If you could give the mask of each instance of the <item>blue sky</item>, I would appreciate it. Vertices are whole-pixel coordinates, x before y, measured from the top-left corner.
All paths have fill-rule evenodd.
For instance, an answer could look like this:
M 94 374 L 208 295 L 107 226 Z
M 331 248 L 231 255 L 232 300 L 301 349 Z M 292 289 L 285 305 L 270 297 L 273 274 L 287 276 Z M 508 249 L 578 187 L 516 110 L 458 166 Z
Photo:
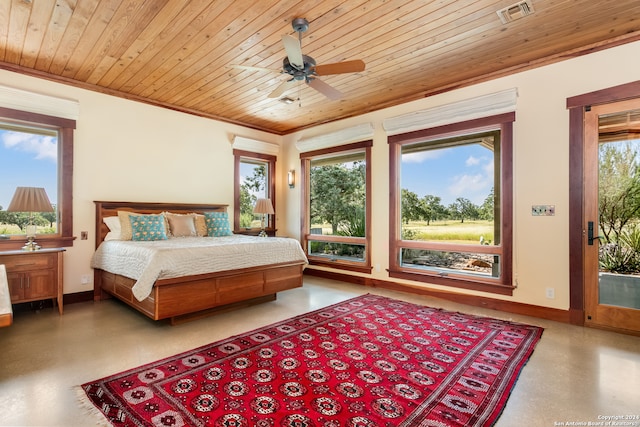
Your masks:
M 53 137 L 4 130 L 0 129 L 0 206 L 6 210 L 17 187 L 44 187 L 52 204 L 57 204 L 57 138 Z
M 402 186 L 422 197 L 428 194 L 439 196 L 445 206 L 453 202 L 458 197 L 465 197 L 480 206 L 493 186 L 493 152 L 478 145 L 469 145 L 461 147 L 439 149 L 404 155 L 402 163 Z M 44 187 L 52 203 L 57 204 L 57 143 L 54 137 L 2 130 L 0 128 L 0 207 L 7 209 L 16 187 L 21 186 Z M 241 176 L 252 175 L 251 165 L 242 165 Z
M 415 193 L 421 198 L 428 194 L 441 197 L 443 206 L 447 206 L 455 201 L 459 197 L 467 198 L 477 205 L 481 205 L 489 194 L 494 185 L 493 181 L 493 151 L 476 144 L 451 148 L 444 148 L 403 155 L 401 169 L 401 186 Z
M 240 180 L 241 184 L 245 182 L 246 179 L 254 175 L 254 171 L 260 166 L 249 162 L 244 162 L 240 161 Z M 260 192 L 251 191 L 252 194 L 258 198 L 265 197 L 265 188 Z

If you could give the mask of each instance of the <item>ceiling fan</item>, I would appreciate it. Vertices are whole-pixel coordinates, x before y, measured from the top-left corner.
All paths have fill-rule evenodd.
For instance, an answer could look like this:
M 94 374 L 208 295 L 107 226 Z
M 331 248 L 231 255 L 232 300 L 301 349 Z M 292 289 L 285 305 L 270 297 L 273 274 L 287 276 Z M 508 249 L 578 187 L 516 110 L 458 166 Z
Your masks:
M 317 78 L 317 76 L 351 73 L 364 71 L 366 65 L 361 59 L 321 65 L 317 65 L 315 59 L 302 53 L 301 45 L 302 33 L 308 31 L 309 23 L 305 18 L 297 18 L 292 21 L 292 27 L 298 34 L 298 38 L 290 35 L 282 35 L 282 41 L 287 55 L 283 60 L 282 70 L 275 70 L 264 68 L 236 65 L 232 67 L 242 69 L 275 72 L 290 75 L 289 79 L 283 82 L 268 95 L 269 98 L 278 98 L 297 83 L 302 81 L 328 98 L 334 100 L 342 98 L 342 93 L 328 84 Z

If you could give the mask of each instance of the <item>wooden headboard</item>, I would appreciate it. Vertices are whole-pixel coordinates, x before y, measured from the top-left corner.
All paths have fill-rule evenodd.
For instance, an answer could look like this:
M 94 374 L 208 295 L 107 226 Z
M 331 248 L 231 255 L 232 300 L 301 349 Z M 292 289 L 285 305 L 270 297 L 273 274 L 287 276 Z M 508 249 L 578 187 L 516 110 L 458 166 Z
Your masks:
M 96 238 L 95 245 L 96 249 L 104 239 L 109 230 L 105 223 L 103 222 L 103 218 L 111 216 L 118 216 L 117 211 L 126 211 L 135 212 L 143 214 L 156 214 L 164 212 L 170 212 L 179 214 L 213 212 L 226 212 L 228 205 L 224 204 L 199 204 L 177 203 L 128 202 L 98 201 L 94 201 L 96 211 L 95 234 Z

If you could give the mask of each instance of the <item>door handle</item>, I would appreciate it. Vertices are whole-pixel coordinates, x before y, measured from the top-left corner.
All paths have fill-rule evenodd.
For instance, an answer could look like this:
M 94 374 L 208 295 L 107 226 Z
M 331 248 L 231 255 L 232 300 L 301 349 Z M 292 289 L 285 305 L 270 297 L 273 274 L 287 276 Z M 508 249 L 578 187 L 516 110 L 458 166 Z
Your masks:
M 588 225 L 588 231 L 587 229 L 588 235 L 587 233 L 588 241 L 588 245 L 592 245 L 594 244 L 594 240 L 598 240 L 598 241 L 604 237 L 602 236 L 594 236 L 594 222 L 589 220 Z

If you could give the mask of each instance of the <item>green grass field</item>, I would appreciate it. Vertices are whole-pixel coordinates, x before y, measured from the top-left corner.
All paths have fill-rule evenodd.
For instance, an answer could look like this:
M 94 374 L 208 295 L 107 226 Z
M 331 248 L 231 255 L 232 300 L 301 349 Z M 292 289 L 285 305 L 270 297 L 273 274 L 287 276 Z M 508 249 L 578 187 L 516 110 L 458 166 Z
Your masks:
M 412 221 L 402 226 L 403 233 L 407 232 L 413 236 L 412 240 L 439 240 L 446 241 L 454 243 L 479 244 L 481 236 L 486 241 L 493 242 L 494 238 L 494 223 L 490 221 L 472 220 L 467 220 L 463 223 L 457 220 L 448 220 L 444 221 L 432 221 L 428 226 L 426 221 Z
M 21 229 L 15 224 L 6 224 L 0 223 L 0 235 L 24 235 L 25 231 Z M 37 234 L 48 234 L 55 233 L 55 228 L 53 229 L 49 227 L 37 226 Z
M 12 225 L 4 224 L 0 223 L 0 234 L 6 234 L 4 235 L 13 234 L 24 234 L 24 231 L 20 229 L 17 225 L 11 224 Z
M 475 220 L 465 220 L 464 224 L 458 220 L 448 220 L 444 221 L 432 221 L 428 226 L 426 221 L 412 221 L 407 224 L 402 224 L 402 230 L 404 235 L 410 234 L 412 237 L 404 237 L 414 240 L 446 241 L 452 243 L 475 244 L 480 244 L 480 238 L 483 237 L 484 241 L 493 243 L 494 239 L 494 223 L 491 221 Z M 322 229 L 322 234 L 331 234 L 331 226 L 328 224 L 315 224 L 311 227 L 316 230 Z

